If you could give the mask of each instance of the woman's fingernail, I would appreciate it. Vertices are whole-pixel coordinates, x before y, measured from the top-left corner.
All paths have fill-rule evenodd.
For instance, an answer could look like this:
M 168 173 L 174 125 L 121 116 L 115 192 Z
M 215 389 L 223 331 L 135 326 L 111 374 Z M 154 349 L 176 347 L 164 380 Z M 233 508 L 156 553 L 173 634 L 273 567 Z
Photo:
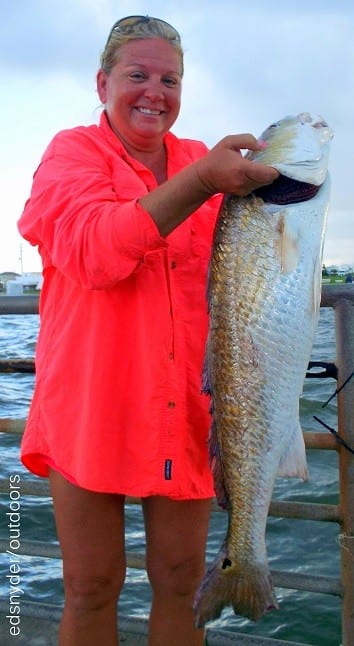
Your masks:
M 261 145 L 261 148 L 266 148 L 267 146 L 267 142 L 265 140 L 259 139 L 258 138 L 257 142 L 260 147 Z

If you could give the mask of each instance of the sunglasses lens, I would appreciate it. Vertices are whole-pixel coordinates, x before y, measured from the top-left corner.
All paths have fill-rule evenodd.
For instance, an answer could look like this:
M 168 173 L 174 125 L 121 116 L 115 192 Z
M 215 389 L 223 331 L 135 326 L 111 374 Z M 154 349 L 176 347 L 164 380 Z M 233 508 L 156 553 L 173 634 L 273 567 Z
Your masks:
M 163 25 L 169 29 L 172 33 L 174 39 L 180 42 L 180 37 L 178 33 L 174 27 L 167 22 L 163 20 L 156 18 L 148 16 L 141 16 L 138 15 L 134 16 L 129 16 L 121 19 L 116 22 L 113 26 L 110 35 L 115 31 L 123 33 L 132 33 L 136 27 L 141 24 L 150 22 L 159 24 Z

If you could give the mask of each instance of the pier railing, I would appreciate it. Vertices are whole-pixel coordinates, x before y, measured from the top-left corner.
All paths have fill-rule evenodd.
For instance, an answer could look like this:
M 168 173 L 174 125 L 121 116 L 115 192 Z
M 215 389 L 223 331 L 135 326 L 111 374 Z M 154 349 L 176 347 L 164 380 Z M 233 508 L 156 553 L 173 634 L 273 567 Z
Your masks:
M 332 363 L 322 363 L 329 376 L 337 375 L 338 428 L 337 434 L 309 432 L 304 432 L 306 449 L 336 450 L 339 456 L 339 505 L 293 502 L 282 500 L 272 500 L 270 507 L 270 516 L 339 523 L 339 545 L 341 565 L 341 578 L 272 570 L 272 578 L 276 587 L 341 596 L 342 608 L 342 646 L 354 646 L 354 454 L 354 379 L 348 379 L 354 372 L 354 285 L 323 285 L 321 307 L 332 307 L 335 313 L 336 355 Z M 38 296 L 0 296 L 0 314 L 38 314 Z M 208 631 L 208 643 L 217 645 L 231 642 L 234 635 L 235 643 L 249 644 L 266 643 L 270 645 L 287 644 L 294 646 L 296 642 L 286 642 L 273 639 L 264 639 L 228 632 L 226 642 L 222 636 L 226 631 Z M 41 541 L 31 541 L 21 540 L 21 555 L 61 558 L 59 546 Z M 50 497 L 49 487 L 46 480 L 21 480 L 21 495 Z M 0 372 L 34 372 L 34 360 L 5 360 L 0 360 Z M 21 436 L 26 420 L 2 418 L 0 422 L 0 432 Z M 145 555 L 127 552 L 127 563 L 130 568 L 145 569 Z M 28 603 L 27 608 L 28 615 L 43 616 L 44 609 L 38 604 Z M 0 492 L 8 495 L 9 483 L 3 479 L 0 483 Z M 8 539 L 0 539 L 0 551 L 6 552 L 8 548 Z M 139 504 L 139 499 L 127 498 L 127 504 Z M 220 512 L 218 505 L 213 501 L 213 512 Z M 340 388 L 346 382 L 346 388 Z

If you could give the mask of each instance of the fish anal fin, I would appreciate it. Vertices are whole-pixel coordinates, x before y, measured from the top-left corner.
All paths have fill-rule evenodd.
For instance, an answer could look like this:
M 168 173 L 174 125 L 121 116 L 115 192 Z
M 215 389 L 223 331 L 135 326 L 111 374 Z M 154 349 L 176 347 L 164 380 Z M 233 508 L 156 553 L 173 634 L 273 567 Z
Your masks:
M 278 466 L 277 475 L 279 477 L 297 477 L 307 481 L 308 477 L 308 473 L 306 456 L 305 445 L 302 431 L 299 420 L 298 421 L 287 445 L 286 449 L 281 458 Z

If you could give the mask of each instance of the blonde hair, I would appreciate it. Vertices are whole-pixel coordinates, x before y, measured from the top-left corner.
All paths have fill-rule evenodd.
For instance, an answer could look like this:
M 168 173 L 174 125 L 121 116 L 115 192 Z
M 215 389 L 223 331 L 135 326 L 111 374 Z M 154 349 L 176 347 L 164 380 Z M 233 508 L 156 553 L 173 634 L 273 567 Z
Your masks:
M 114 24 L 109 35 L 104 49 L 100 57 L 100 62 L 101 68 L 106 74 L 110 74 L 113 67 L 119 59 L 119 51 L 122 46 L 133 40 L 160 38 L 165 40 L 171 44 L 181 57 L 182 73 L 183 75 L 183 51 L 180 36 L 176 29 L 168 23 L 160 19 L 147 16 L 129 16 L 118 21 Z

